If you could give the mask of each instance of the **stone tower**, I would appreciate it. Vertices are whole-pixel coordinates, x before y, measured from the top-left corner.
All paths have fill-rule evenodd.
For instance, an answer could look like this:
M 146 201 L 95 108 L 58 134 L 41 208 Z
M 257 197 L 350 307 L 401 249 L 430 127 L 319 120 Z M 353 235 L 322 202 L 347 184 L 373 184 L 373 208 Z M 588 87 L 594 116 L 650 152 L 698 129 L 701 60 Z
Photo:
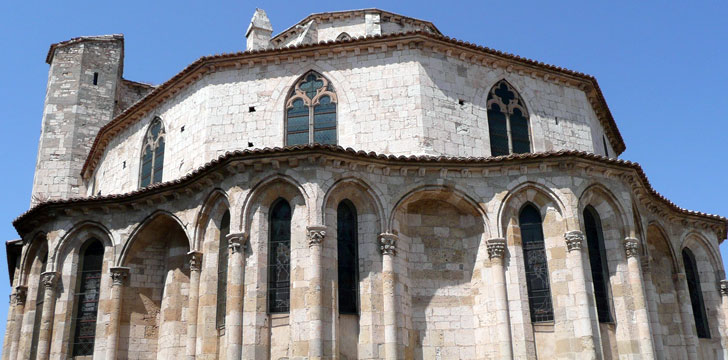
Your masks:
M 46 61 L 50 66 L 37 159 L 32 192 L 31 205 L 47 199 L 61 199 L 85 195 L 80 174 L 83 164 L 95 137 L 101 128 L 113 118 L 118 87 L 123 69 L 123 35 L 106 35 L 102 36 L 80 37 L 51 45 Z

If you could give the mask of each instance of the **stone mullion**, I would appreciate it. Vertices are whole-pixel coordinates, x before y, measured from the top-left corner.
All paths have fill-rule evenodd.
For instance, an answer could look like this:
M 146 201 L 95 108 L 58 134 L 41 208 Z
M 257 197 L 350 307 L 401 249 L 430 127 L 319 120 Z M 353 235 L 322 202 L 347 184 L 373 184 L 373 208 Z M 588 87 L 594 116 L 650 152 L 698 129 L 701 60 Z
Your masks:
M 574 319 L 574 337 L 582 342 L 584 353 L 595 355 L 601 353 L 601 348 L 599 347 L 600 339 L 598 318 L 595 317 L 596 313 L 596 305 L 593 301 L 593 296 L 587 288 L 586 275 L 588 258 L 584 253 L 583 248 L 585 240 L 585 235 L 580 231 L 577 230 L 565 232 L 564 236 L 568 252 L 567 257 L 568 267 L 573 269 L 572 273 L 575 291 L 574 295 L 576 316 Z
M 626 238 L 624 241 L 624 246 L 627 259 L 627 269 L 630 288 L 633 301 L 633 307 L 632 312 L 634 315 L 634 322 L 637 329 L 636 335 L 637 339 L 635 339 L 639 344 L 640 353 L 643 358 L 648 359 L 654 358 L 655 353 L 645 294 L 641 263 L 639 259 L 639 241 L 634 238 Z
M 10 340 L 9 353 L 3 358 L 14 360 L 17 358 L 21 335 L 25 304 L 27 297 L 27 287 L 23 286 L 19 286 L 15 288 L 15 292 L 13 295 L 14 308 L 11 315 L 13 320 Z
M 323 284 L 322 269 L 323 243 L 326 233 L 326 226 L 307 226 L 307 235 L 311 259 L 311 277 L 309 283 L 309 298 L 311 302 L 309 306 L 309 319 L 311 328 L 309 348 L 309 357 L 312 359 L 319 359 L 323 357 L 324 353 L 323 312 Z
M 107 333 L 107 359 L 116 359 L 118 351 L 118 343 L 120 323 L 120 317 L 122 305 L 122 299 L 124 288 L 124 281 L 127 277 L 130 269 L 126 267 L 112 267 L 110 270 L 110 274 L 112 279 L 111 298 L 111 303 L 109 323 Z
M 698 360 L 698 349 L 697 351 L 698 341 L 697 336 L 694 332 L 692 313 L 692 307 L 688 289 L 686 275 L 684 272 L 679 272 L 676 277 L 677 278 L 676 282 L 677 300 L 679 305 L 682 324 L 682 329 L 688 357 L 689 360 Z
M 197 251 L 190 251 L 188 255 L 190 266 L 190 285 L 188 301 L 187 332 L 186 355 L 187 359 L 195 359 L 196 355 L 197 327 L 198 315 L 200 276 L 202 260 L 202 253 Z
M 511 332 L 506 283 L 505 264 L 506 240 L 503 238 L 494 238 L 487 240 L 487 249 L 491 265 L 492 282 L 494 291 L 495 303 L 495 311 L 496 325 L 498 329 L 498 338 L 496 339 L 498 346 L 499 358 L 506 359 L 510 359 L 513 357 Z
M 227 235 L 229 251 L 227 285 L 225 331 L 226 335 L 227 359 L 232 360 L 237 360 L 242 358 L 242 333 L 243 311 L 244 278 L 245 254 L 247 233 L 235 233 Z
M 59 276 L 57 272 L 45 272 L 41 274 L 42 282 L 44 289 L 43 295 L 44 299 L 40 324 L 40 330 L 38 339 L 37 360 L 46 360 L 49 358 L 49 354 L 55 308 L 55 291 Z
M 397 358 L 397 320 L 396 297 L 396 281 L 395 260 L 397 235 L 389 233 L 383 233 L 379 235 L 380 250 L 383 256 L 382 263 L 382 278 L 384 334 L 384 343 L 385 359 L 391 360 Z

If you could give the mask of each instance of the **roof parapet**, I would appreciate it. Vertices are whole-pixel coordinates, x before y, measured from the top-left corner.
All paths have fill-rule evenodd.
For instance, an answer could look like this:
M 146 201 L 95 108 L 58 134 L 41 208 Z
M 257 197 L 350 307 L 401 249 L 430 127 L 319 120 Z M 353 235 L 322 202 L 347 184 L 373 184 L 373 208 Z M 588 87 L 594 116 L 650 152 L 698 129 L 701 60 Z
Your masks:
M 273 30 L 271 23 L 264 10 L 256 8 L 256 10 L 253 16 L 246 32 L 246 49 L 247 51 L 264 49 L 269 48 Z

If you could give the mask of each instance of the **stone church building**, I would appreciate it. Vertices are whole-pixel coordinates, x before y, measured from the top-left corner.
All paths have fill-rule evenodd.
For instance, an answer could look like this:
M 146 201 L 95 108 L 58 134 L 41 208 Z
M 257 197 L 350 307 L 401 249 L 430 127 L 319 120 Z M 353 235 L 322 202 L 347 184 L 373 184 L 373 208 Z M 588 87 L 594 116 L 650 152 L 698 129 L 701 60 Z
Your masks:
M 313 14 L 276 35 L 265 12 L 257 9 L 246 32 L 247 46 L 244 52 L 201 57 L 158 87 L 123 78 L 124 40 L 122 35 L 79 37 L 51 45 L 46 60 L 50 66 L 30 209 L 13 222 L 21 238 L 6 243 L 13 292 L 1 358 L 5 359 L 728 359 L 728 288 L 718 247 L 725 238 L 728 221 L 723 217 L 682 209 L 654 191 L 640 165 L 618 158 L 626 147 L 595 77 L 447 37 L 433 23 L 376 9 Z

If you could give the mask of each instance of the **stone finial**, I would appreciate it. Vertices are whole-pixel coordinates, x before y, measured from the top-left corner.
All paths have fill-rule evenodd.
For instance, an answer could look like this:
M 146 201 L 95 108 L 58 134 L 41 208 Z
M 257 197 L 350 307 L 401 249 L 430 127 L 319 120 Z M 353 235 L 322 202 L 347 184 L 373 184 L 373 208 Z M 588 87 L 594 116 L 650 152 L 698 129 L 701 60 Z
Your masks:
M 631 238 L 629 237 L 624 239 L 624 246 L 627 258 L 634 257 L 638 257 L 639 255 L 639 240 L 635 238 Z
M 231 233 L 226 236 L 228 243 L 228 247 L 233 253 L 237 253 L 245 250 L 247 242 L 247 237 L 248 237 L 247 233 Z
M 112 280 L 112 286 L 122 286 L 130 271 L 130 268 L 126 267 L 113 267 L 111 268 L 110 269 L 110 273 Z
M 578 230 L 569 231 L 564 234 L 564 237 L 566 242 L 567 248 L 569 252 L 574 251 L 578 251 L 582 249 L 584 238 L 584 234 Z
M 326 235 L 326 227 L 319 225 L 313 225 L 306 228 L 307 232 L 307 237 L 309 242 L 309 246 L 321 245 Z
M 201 270 L 202 258 L 202 253 L 198 251 L 191 251 L 187 253 L 190 264 L 190 270 L 193 271 L 199 271 Z
M 728 296 L 728 280 L 724 279 L 719 281 L 719 289 L 722 296 Z
M 253 50 L 259 50 L 268 48 L 270 45 L 271 37 L 273 30 L 271 23 L 265 11 L 261 9 L 256 9 L 246 32 L 246 50 L 250 51 Z
M 27 297 L 27 288 L 28 287 L 20 285 L 22 286 L 16 286 L 14 294 L 13 292 L 12 298 L 15 304 L 20 305 L 24 305 Z
M 396 253 L 396 241 L 398 240 L 398 236 L 394 234 L 390 233 L 381 233 L 378 238 L 380 246 L 380 250 L 383 255 L 389 255 L 394 256 Z
M 490 259 L 500 259 L 504 258 L 506 249 L 506 240 L 503 238 L 494 238 L 486 240 L 488 254 Z
M 45 288 L 50 289 L 54 288 L 58 280 L 58 273 L 54 272 L 50 271 L 52 272 L 43 272 L 41 275 L 41 281 L 43 284 Z

